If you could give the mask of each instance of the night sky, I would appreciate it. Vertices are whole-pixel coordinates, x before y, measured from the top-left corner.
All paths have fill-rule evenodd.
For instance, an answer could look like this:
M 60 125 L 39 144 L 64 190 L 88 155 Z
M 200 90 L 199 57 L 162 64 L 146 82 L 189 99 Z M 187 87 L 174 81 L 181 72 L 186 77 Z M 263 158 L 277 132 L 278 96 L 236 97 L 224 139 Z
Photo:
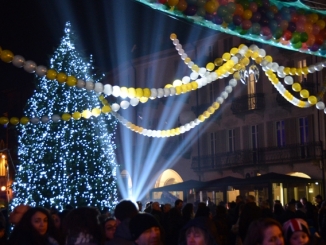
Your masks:
M 176 33 L 182 43 L 191 42 L 203 37 L 212 35 L 217 32 L 204 27 L 177 19 L 133 0 L 11 0 L 0 0 L 0 47 L 10 50 L 16 55 L 21 55 L 27 60 L 35 61 L 37 65 L 49 66 L 49 58 L 60 43 L 60 40 L 64 33 L 65 22 L 70 21 L 77 38 L 76 45 L 77 49 L 87 57 L 92 54 L 95 67 L 101 72 L 105 73 L 127 60 L 162 50 L 169 49 L 173 46 L 169 38 L 171 33 Z M 10 118 L 15 116 L 19 117 L 23 116 L 23 110 L 28 99 L 34 92 L 34 75 L 26 72 L 21 68 L 0 61 L 0 117 L 4 115 Z M 4 140 L 10 149 L 14 149 L 17 144 L 14 127 L 10 124 L 6 127 L 0 126 L 0 141 Z

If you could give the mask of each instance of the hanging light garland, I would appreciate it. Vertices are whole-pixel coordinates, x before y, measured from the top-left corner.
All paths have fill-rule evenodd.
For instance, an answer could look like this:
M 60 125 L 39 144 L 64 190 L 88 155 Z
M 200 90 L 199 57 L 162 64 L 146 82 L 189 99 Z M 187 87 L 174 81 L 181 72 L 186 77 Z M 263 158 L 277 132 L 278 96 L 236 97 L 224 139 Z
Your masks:
M 273 61 L 272 57 L 266 54 L 266 50 L 258 48 L 256 45 L 247 46 L 242 44 L 237 48 L 232 48 L 229 53 L 224 53 L 221 58 L 217 58 L 212 62 L 207 63 L 205 67 L 200 67 L 191 60 L 182 48 L 182 46 L 174 32 L 169 36 L 184 63 L 192 70 L 191 74 L 173 82 L 173 84 L 166 84 L 164 88 L 153 89 L 145 88 L 132 88 L 113 86 L 109 84 L 95 83 L 78 79 L 72 75 L 68 75 L 63 72 L 59 72 L 53 69 L 49 69 L 44 66 L 37 66 L 35 62 L 30 60 L 25 60 L 21 55 L 15 55 L 10 51 L 0 49 L 0 59 L 7 63 L 11 63 L 17 67 L 23 67 L 26 72 L 35 73 L 40 77 L 45 76 L 50 80 L 56 80 L 60 83 L 65 83 L 70 87 L 84 88 L 89 91 L 93 91 L 99 94 L 99 100 L 103 103 L 103 108 L 95 108 L 78 112 L 58 114 L 52 115 L 51 118 L 45 115 L 41 118 L 15 117 L 10 118 L 6 117 L 0 117 L 0 124 L 6 124 L 10 123 L 14 125 L 31 123 L 36 124 L 41 122 L 46 123 L 50 121 L 57 122 L 61 120 L 66 121 L 73 120 L 88 119 L 93 116 L 98 117 L 101 113 L 105 114 L 110 113 L 117 118 L 118 121 L 131 130 L 144 136 L 157 137 L 169 137 L 181 134 L 193 128 L 203 122 L 213 114 L 220 106 L 232 91 L 237 84 L 237 80 L 241 80 L 245 84 L 246 74 L 246 67 L 255 65 L 250 60 L 261 66 L 267 77 L 282 96 L 292 104 L 301 108 L 306 108 L 315 105 L 318 110 L 322 110 L 326 113 L 325 105 L 322 98 L 326 91 L 326 77 L 321 90 L 316 96 L 310 94 L 308 90 L 302 89 L 300 83 L 294 83 L 292 76 L 296 75 L 298 76 L 322 70 L 326 65 L 326 60 L 316 64 L 301 68 L 289 67 L 284 67 Z M 212 105 L 202 114 L 198 118 L 179 127 L 167 130 L 157 130 L 145 129 L 129 122 L 118 113 L 119 108 L 127 109 L 129 105 L 136 106 L 139 102 L 146 103 L 149 99 L 153 99 L 183 94 L 200 88 L 218 79 L 227 77 L 233 73 L 233 79 L 231 79 L 225 89 Z M 130 101 L 124 100 L 119 103 L 109 104 L 104 95 L 125 98 L 129 97 Z M 290 85 L 293 91 L 299 93 L 304 100 L 298 99 L 280 82 L 279 78 L 284 78 L 284 85 Z M 251 72 L 255 72 L 253 68 Z

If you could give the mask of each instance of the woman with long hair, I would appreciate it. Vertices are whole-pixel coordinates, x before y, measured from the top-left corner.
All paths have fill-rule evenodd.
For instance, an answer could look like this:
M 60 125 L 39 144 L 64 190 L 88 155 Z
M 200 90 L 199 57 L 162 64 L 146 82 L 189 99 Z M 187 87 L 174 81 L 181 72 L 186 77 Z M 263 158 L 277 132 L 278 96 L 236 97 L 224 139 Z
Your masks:
M 269 218 L 265 218 L 253 221 L 250 225 L 245 239 L 243 245 L 284 245 L 284 239 L 282 231 L 282 227 L 279 222 L 273 219 Z
M 12 233 L 10 236 L 8 243 L 11 245 L 58 245 L 55 230 L 54 223 L 49 211 L 41 207 L 35 207 L 29 209 L 22 217 L 18 224 L 16 224 Z

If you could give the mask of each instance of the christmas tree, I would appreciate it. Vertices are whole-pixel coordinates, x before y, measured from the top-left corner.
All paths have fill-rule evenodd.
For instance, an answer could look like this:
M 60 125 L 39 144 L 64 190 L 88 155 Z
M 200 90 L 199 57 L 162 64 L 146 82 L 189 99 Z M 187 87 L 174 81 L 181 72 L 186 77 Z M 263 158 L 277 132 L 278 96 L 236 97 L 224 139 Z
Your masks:
M 11 205 L 26 204 L 34 206 L 55 206 L 61 210 L 67 203 L 76 206 L 83 206 L 87 205 L 99 207 L 113 207 L 117 201 L 115 146 L 114 141 L 117 122 L 110 114 L 101 114 L 97 117 L 93 116 L 88 119 L 82 118 L 78 120 L 73 119 L 56 121 L 53 116 L 68 113 L 80 112 L 102 107 L 97 94 L 93 90 L 88 92 L 85 88 L 70 87 L 64 83 L 59 83 L 54 80 L 50 80 L 45 77 L 36 77 L 36 90 L 28 102 L 24 114 L 30 118 L 41 118 L 40 122 L 23 125 L 19 125 L 19 147 L 18 152 L 19 164 L 13 185 L 14 198 Z M 50 61 L 49 67 L 56 70 L 83 80 L 97 82 L 102 77 L 92 74 L 94 70 L 92 57 L 87 61 L 76 51 L 74 43 L 74 35 L 71 29 L 71 24 L 67 23 L 65 27 L 65 34 Z

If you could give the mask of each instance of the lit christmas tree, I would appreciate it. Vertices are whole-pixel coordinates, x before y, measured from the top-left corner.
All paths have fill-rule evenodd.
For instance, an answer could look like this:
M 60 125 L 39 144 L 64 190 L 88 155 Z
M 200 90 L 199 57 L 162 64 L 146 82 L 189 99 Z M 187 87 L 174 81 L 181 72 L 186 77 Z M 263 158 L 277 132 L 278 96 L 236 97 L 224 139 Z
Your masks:
M 93 116 L 87 119 L 76 120 L 72 118 L 68 121 L 61 120 L 55 123 L 52 116 L 67 113 L 81 112 L 95 108 L 101 108 L 101 103 L 96 92 L 69 86 L 54 80 L 36 77 L 37 87 L 25 110 L 25 115 L 30 118 L 41 118 L 40 122 L 35 124 L 19 125 L 19 147 L 18 156 L 20 161 L 13 186 L 14 198 L 10 206 L 15 206 L 19 204 L 28 204 L 34 206 L 47 206 L 54 205 L 61 209 L 67 204 L 79 206 L 113 207 L 117 202 L 116 169 L 115 148 L 114 139 L 117 125 L 117 121 L 109 114 L 101 114 L 97 117 Z M 65 35 L 50 61 L 49 67 L 56 70 L 86 81 L 99 81 L 91 75 L 94 70 L 92 57 L 87 63 L 76 50 L 73 41 L 74 36 L 71 30 L 71 24 L 67 23 L 65 29 Z M 50 121 L 46 122 L 48 117 Z

